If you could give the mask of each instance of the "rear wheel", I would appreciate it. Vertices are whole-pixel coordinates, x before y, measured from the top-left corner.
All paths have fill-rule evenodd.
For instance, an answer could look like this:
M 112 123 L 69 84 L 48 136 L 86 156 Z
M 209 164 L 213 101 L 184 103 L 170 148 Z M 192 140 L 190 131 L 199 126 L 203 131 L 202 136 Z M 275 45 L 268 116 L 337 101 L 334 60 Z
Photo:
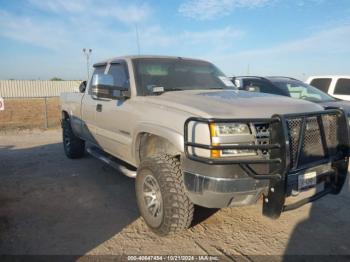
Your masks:
M 176 233 L 188 228 L 190 226 L 193 216 L 194 207 L 187 195 L 186 196 L 180 164 L 177 158 L 167 155 L 163 155 L 145 159 L 141 163 L 138 169 L 136 180 L 136 189 L 137 201 L 140 212 L 146 223 L 151 229 L 155 233 L 163 236 Z
M 69 119 L 65 119 L 62 123 L 63 135 L 63 144 L 65 153 L 68 158 L 79 158 L 83 156 L 85 152 L 85 141 L 74 135 Z

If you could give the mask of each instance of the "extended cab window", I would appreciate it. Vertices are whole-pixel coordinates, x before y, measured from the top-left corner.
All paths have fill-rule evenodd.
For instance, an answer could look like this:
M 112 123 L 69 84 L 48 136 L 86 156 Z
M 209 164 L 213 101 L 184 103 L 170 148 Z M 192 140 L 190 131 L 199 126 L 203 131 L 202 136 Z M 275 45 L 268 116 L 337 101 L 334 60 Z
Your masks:
M 111 64 L 110 68 L 108 73 L 112 75 L 113 76 L 114 84 L 115 85 L 121 87 L 129 88 L 129 78 L 127 70 L 125 64 L 121 63 L 117 63 L 115 64 Z
M 335 87 L 334 94 L 339 95 L 350 95 L 350 79 L 342 78 L 338 80 Z
M 310 84 L 311 85 L 317 88 L 322 91 L 327 93 L 332 80 L 331 78 L 316 78 L 312 80 Z

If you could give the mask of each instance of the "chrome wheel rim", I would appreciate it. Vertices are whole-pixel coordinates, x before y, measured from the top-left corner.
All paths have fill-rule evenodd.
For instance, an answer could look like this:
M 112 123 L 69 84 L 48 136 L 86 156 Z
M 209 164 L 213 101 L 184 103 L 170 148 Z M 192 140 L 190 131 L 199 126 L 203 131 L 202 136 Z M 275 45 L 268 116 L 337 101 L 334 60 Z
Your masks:
M 147 211 L 154 218 L 160 218 L 162 215 L 163 210 L 162 203 L 162 198 L 160 188 L 158 183 L 156 179 L 151 175 L 147 175 L 144 180 L 142 189 L 143 191 L 143 197 Z

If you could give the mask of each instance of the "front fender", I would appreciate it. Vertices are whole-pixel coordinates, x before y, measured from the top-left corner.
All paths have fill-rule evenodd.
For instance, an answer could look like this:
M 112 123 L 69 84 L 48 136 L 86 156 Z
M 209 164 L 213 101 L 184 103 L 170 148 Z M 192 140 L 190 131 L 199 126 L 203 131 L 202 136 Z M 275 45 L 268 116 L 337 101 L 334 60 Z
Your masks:
M 156 124 L 155 123 L 143 122 L 138 125 L 135 130 L 133 137 L 133 150 L 132 152 L 134 160 L 135 158 L 138 162 L 138 157 L 137 153 L 138 149 L 138 145 L 140 144 L 140 138 L 143 133 L 147 133 L 158 136 L 168 141 L 175 147 L 176 151 L 180 153 L 184 152 L 184 144 L 183 135 L 176 131 L 167 127 Z

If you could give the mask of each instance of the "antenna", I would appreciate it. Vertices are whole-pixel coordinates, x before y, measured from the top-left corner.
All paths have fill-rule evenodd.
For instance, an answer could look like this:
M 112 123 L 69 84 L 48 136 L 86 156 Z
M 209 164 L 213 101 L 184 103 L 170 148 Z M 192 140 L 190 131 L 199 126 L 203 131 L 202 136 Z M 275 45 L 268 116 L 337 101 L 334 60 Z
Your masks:
M 138 55 L 140 55 L 140 46 L 139 37 L 138 26 L 139 25 L 135 24 L 135 29 L 136 35 L 137 45 Z

